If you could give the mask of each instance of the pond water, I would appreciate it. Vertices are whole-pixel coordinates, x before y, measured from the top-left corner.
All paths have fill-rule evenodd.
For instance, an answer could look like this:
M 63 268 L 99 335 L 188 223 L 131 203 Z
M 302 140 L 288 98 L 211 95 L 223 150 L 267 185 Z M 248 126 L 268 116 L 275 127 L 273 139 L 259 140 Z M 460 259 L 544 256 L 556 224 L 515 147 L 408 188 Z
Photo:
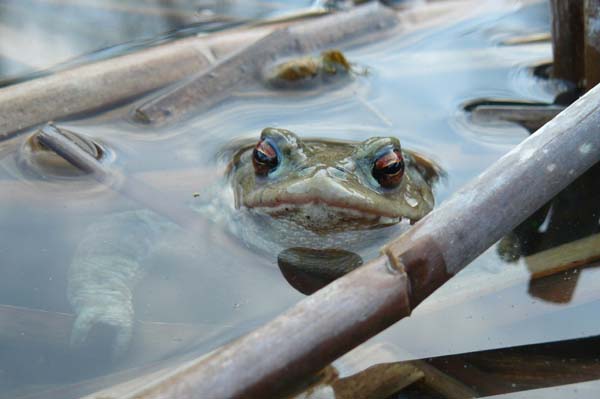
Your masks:
M 0 4 L 0 85 L 34 77 L 54 70 L 66 68 L 81 63 L 110 57 L 178 37 L 183 37 L 204 32 L 211 32 L 262 18 L 267 18 L 304 9 L 312 3 L 308 0 L 281 0 L 239 1 L 203 0 L 188 1 L 158 0 L 129 0 L 125 2 L 114 0 L 101 1 L 95 0 L 76 1 L 70 0 L 3 0 Z
M 226 101 L 181 123 L 154 130 L 131 121 L 131 105 L 87 118 L 60 122 L 59 126 L 92 138 L 110 151 L 105 162 L 127 176 L 144 181 L 157 191 L 154 200 L 175 208 L 188 206 L 203 197 L 225 191 L 226 159 L 219 155 L 224 147 L 239 139 L 257 140 L 262 129 L 268 126 L 292 130 L 302 137 L 361 141 L 373 136 L 396 136 L 404 146 L 437 161 L 448 175 L 435 191 L 437 205 L 529 135 L 526 130 L 513 124 L 480 125 L 472 123 L 463 105 L 480 98 L 498 98 L 551 103 L 563 86 L 534 77 L 530 67 L 551 59 L 550 43 L 504 46 L 503 39 L 549 31 L 549 14 L 546 2 L 496 2 L 483 14 L 455 24 L 434 27 L 344 51 L 349 60 L 369 69 L 369 75 L 354 77 L 351 83 L 316 92 L 273 94 L 258 84 L 240 88 Z M 75 397 L 132 376 L 125 371 L 132 367 L 151 367 L 156 361 L 187 352 L 204 353 L 262 324 L 303 298 L 282 276 L 273 258 L 253 251 L 234 238 L 220 234 L 224 226 L 210 223 L 192 233 L 183 230 L 163 235 L 157 241 L 155 254 L 146 260 L 147 273 L 136 285 L 134 304 L 136 324 L 130 353 L 114 363 L 107 359 L 106 342 L 99 342 L 90 348 L 68 350 L 70 329 L 73 311 L 67 297 L 68 270 L 75 251 L 88 226 L 118 212 L 139 208 L 138 204 L 85 177 L 58 178 L 23 168 L 22 153 L 29 132 L 0 146 L 1 219 L 3 227 L 0 233 L 0 304 L 49 312 L 23 316 L 38 319 L 38 324 L 24 322 L 0 333 L 0 397 L 19 397 L 17 393 L 36 392 L 122 370 L 121 375 L 89 387 L 71 386 L 53 394 L 57 397 Z M 414 314 L 373 339 L 398 347 L 397 361 L 574 338 L 594 335 L 600 328 L 591 292 L 598 272 L 592 269 L 582 270 L 577 291 L 567 301 L 557 304 L 532 296 L 525 262 L 506 264 L 493 247 L 478 258 L 468 268 L 427 300 Z M 162 26 L 145 32 L 152 37 L 179 25 Z M 6 1 L 5 9 L 22 6 Z M 80 53 L 92 48 L 78 47 Z

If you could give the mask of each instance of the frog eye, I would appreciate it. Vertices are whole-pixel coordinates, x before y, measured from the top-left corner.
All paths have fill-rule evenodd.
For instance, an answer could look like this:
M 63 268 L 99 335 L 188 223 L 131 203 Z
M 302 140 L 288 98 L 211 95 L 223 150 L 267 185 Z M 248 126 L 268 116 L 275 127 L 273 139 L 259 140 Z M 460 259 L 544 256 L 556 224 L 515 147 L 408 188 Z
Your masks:
M 269 140 L 261 139 L 255 147 L 253 151 L 253 155 L 252 159 L 254 168 L 256 174 L 261 175 L 266 175 L 277 167 L 279 163 L 279 159 L 278 154 L 275 147 L 271 144 Z
M 372 175 L 383 188 L 394 188 L 398 186 L 402 179 L 404 171 L 404 161 L 400 150 L 390 148 L 381 153 L 375 161 L 372 170 Z

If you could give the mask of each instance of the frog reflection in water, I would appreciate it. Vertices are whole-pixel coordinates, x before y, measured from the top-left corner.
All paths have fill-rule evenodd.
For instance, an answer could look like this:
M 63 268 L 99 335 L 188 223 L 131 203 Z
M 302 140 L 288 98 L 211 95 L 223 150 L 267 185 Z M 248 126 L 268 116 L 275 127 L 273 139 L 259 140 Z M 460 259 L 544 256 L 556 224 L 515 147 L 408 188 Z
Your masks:
M 221 214 L 225 214 L 230 231 L 250 247 L 271 256 L 291 247 L 318 249 L 342 249 L 356 251 L 365 256 L 377 249 L 372 246 L 397 233 L 428 213 L 434 205 L 432 186 L 438 179 L 440 171 L 436 165 L 414 153 L 401 149 L 399 141 L 391 137 L 375 137 L 359 143 L 318 140 L 302 140 L 292 132 L 283 129 L 265 128 L 256 146 L 245 146 L 233 156 L 228 173 L 233 200 L 213 199 L 219 205 Z M 103 324 L 114 327 L 116 334 L 114 348 L 116 354 L 122 353 L 128 346 L 131 338 L 134 313 L 132 295 L 135 284 L 143 274 L 145 259 L 155 243 L 177 227 L 148 209 L 111 215 L 90 226 L 79 245 L 70 269 L 69 284 L 69 298 L 77 314 L 72 336 L 73 345 L 82 345 L 94 325 Z M 199 207 L 209 217 L 215 213 Z

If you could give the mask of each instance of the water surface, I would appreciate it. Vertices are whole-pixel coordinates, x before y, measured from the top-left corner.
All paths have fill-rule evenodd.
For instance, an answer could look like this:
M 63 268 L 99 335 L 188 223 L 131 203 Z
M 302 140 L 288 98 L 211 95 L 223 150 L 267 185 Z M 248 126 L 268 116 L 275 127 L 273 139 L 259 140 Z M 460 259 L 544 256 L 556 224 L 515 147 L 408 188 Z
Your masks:
M 404 146 L 436 160 L 447 173 L 447 179 L 435 192 L 438 204 L 529 135 L 525 129 L 508 123 L 491 126 L 473 124 L 462 106 L 480 97 L 552 102 L 561 85 L 549 84 L 533 76 L 530 67 L 551 58 L 550 43 L 515 46 L 501 46 L 502 39 L 549 30 L 549 16 L 545 3 L 522 6 L 498 3 L 487 13 L 464 21 L 391 38 L 363 47 L 346 49 L 348 59 L 370 69 L 368 76 L 357 76 L 351 84 L 322 91 L 283 95 L 269 93 L 259 84 L 239 89 L 225 102 L 182 123 L 151 130 L 130 120 L 130 105 L 104 115 L 60 123 L 64 127 L 99 140 L 114 153 L 111 165 L 127 175 L 146 180 L 175 207 L 194 203 L 194 193 L 224 190 L 224 161 L 216 158 L 220 150 L 233 140 L 257 137 L 266 126 L 287 128 L 304 137 L 362 140 L 375 135 L 396 135 Z M 304 297 L 286 282 L 272 260 L 254 253 L 238 241 L 219 242 L 212 238 L 223 226 L 208 224 L 204 231 L 164 237 L 157 254 L 149 260 L 148 275 L 139 283 L 134 302 L 138 320 L 198 326 L 195 333 L 178 347 L 167 333 L 162 336 L 165 352 L 157 344 L 155 354 L 133 354 L 118 364 L 107 364 L 103 353 L 69 354 L 57 350 L 50 332 L 48 345 L 27 346 L 9 334 L 0 345 L 0 391 L 3 397 L 15 397 L 15 392 L 73 383 L 134 365 L 139 366 L 192 349 L 194 354 L 205 352 L 264 323 Z M 427 357 L 573 338 L 595 334 L 600 327 L 590 285 L 597 277 L 597 271 L 589 268 L 581 273 L 578 290 L 568 303 L 552 303 L 530 296 L 525 263 L 505 264 L 492 247 L 412 314 L 373 340 L 393 344 L 398 350 L 397 360 Z M 0 184 L 4 185 L 0 215 L 4 227 L 0 232 L 0 304 L 71 314 L 66 295 L 67 270 L 74 250 L 87 225 L 117 211 L 140 206 L 94 182 L 83 179 L 63 180 L 32 174 L 19 167 L 16 155 L 28 134 L 5 143 L 0 160 Z M 80 395 L 82 391 L 69 387 L 63 397 Z M 166 25 L 146 32 L 151 36 L 173 26 Z M 511 277 L 503 284 L 495 282 L 509 270 Z M 7 1 L 4 8 L 18 7 Z

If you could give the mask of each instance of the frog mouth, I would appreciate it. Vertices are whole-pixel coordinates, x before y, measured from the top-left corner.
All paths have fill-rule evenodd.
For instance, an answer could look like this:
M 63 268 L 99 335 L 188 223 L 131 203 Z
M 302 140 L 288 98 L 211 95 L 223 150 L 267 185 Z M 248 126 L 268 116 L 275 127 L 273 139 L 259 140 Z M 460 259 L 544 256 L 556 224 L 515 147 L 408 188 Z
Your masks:
M 371 210 L 359 209 L 351 207 L 346 204 L 334 204 L 320 200 L 319 201 L 291 202 L 267 204 L 262 204 L 259 206 L 246 206 L 255 213 L 264 214 L 279 219 L 285 219 L 309 229 L 317 232 L 365 228 L 371 228 L 388 226 L 400 223 L 412 223 L 411 219 L 399 216 L 390 216 Z
M 403 219 L 406 219 L 413 222 L 421 218 L 414 210 L 408 210 L 407 214 L 399 215 L 389 209 L 381 209 L 371 205 L 370 201 L 362 198 L 358 198 L 354 200 L 347 198 L 341 200 L 322 198 L 316 199 L 303 196 L 294 196 L 283 199 L 281 198 L 266 201 L 261 198 L 259 202 L 254 198 L 246 198 L 243 204 L 246 208 L 251 209 L 259 210 L 264 213 L 273 214 L 279 214 L 299 209 L 322 208 L 330 209 L 332 213 L 346 214 L 364 218 L 365 219 L 386 218 L 397 223 Z

